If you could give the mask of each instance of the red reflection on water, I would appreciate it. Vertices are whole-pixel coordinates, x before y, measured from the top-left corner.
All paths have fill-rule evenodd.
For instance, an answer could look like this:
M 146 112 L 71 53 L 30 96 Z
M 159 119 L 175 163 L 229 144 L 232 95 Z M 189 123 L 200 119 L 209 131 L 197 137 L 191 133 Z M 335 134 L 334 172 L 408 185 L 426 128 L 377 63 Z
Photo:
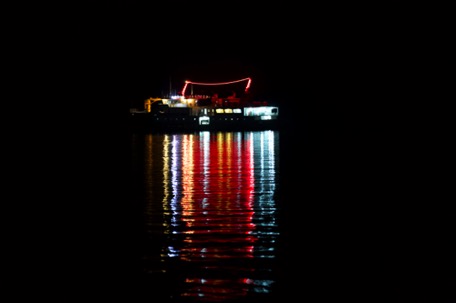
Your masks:
M 236 277 L 229 279 L 205 278 L 209 267 L 203 262 L 212 261 L 210 266 L 211 270 L 224 270 L 226 263 L 212 263 L 220 259 L 252 259 L 254 247 L 257 237 L 252 235 L 256 227 L 252 219 L 254 214 L 253 205 L 254 178 L 253 169 L 253 148 L 250 136 L 234 136 L 229 133 L 224 134 L 211 134 L 210 140 L 200 136 L 187 135 L 180 146 L 182 157 L 181 168 L 182 174 L 182 196 L 180 203 L 182 211 L 180 219 L 183 227 L 182 233 L 186 235 L 181 244 L 178 254 L 180 259 L 187 262 L 202 262 L 201 268 L 196 275 L 201 276 L 186 279 L 189 288 L 183 292 L 182 296 L 204 298 L 211 301 L 246 295 L 249 278 L 244 275 L 253 269 L 246 268 Z

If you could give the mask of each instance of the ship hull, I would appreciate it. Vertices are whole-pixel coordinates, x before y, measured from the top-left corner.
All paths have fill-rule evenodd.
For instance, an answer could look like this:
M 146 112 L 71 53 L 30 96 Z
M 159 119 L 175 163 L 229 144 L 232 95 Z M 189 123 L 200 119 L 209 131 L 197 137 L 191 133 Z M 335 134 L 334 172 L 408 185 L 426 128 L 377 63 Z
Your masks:
M 277 130 L 279 127 L 279 121 L 278 116 L 269 117 L 257 116 L 229 115 L 205 116 L 177 115 L 150 113 L 135 113 L 130 115 L 129 120 L 130 130 L 137 132 L 143 131 L 147 132 L 160 131 L 158 132 L 169 131 L 227 131 L 262 130 Z

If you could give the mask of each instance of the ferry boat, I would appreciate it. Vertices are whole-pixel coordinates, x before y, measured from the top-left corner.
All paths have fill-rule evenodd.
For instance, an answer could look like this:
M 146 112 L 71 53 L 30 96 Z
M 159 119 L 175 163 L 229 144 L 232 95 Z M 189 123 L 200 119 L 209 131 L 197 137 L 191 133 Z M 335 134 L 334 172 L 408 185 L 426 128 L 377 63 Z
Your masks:
M 251 78 L 245 78 L 239 80 L 209 83 L 186 81 L 184 87 L 179 95 L 166 98 L 149 98 L 144 101 L 144 107 L 140 109 L 132 108 L 129 114 L 129 124 L 132 130 L 137 131 L 191 131 L 206 130 L 215 131 L 234 130 L 238 131 L 245 130 L 260 130 L 277 129 L 279 125 L 279 107 L 270 105 L 266 102 L 252 100 L 249 90 L 252 82 Z M 214 88 L 230 87 L 221 94 L 214 92 Z M 239 97 L 236 90 L 242 83 L 243 90 Z M 198 93 L 194 93 L 195 87 L 204 88 Z M 231 93 L 226 94 L 227 90 Z

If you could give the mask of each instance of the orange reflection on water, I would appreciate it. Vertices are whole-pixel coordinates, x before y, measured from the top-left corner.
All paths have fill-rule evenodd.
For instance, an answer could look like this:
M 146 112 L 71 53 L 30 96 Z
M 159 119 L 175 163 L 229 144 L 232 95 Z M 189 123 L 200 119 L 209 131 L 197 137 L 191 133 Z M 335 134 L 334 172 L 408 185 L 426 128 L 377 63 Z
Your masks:
M 186 227 L 184 233 L 190 233 L 196 236 L 187 236 L 184 240 L 185 245 L 181 250 L 181 257 L 185 259 L 192 259 L 200 257 L 206 257 L 228 258 L 234 254 L 239 256 L 240 250 L 244 252 L 243 257 L 251 257 L 252 245 L 257 239 L 249 233 L 255 230 L 255 225 L 252 221 L 253 215 L 253 195 L 254 185 L 251 144 L 241 137 L 237 137 L 230 133 L 216 133 L 208 141 L 204 136 L 196 137 L 191 135 L 185 136 L 182 142 L 182 190 L 183 194 L 180 203 L 182 207 L 182 222 Z M 226 243 L 231 242 L 241 246 L 230 248 L 213 246 L 205 247 L 204 243 Z M 200 254 L 195 254 L 198 250 Z
M 252 219 L 254 214 L 253 207 L 253 199 L 254 183 L 252 145 L 248 137 L 235 136 L 231 133 L 216 133 L 207 137 L 203 136 L 185 135 L 176 147 L 180 150 L 181 160 L 179 167 L 181 174 L 181 198 L 178 205 L 182 212 L 179 218 L 180 233 L 186 235 L 179 244 L 181 247 L 175 249 L 182 261 L 191 262 L 209 262 L 224 259 L 230 260 L 239 259 L 253 259 L 254 244 L 258 239 L 252 234 L 256 227 Z M 246 268 L 246 272 L 240 273 L 241 277 L 232 277 L 236 281 L 206 277 L 208 264 L 204 263 L 199 277 L 187 278 L 188 289 L 181 295 L 203 297 L 210 300 L 242 295 L 247 291 L 246 287 L 241 287 L 244 281 L 248 281 L 246 276 L 250 269 Z M 223 266 L 218 266 L 215 271 L 222 270 Z

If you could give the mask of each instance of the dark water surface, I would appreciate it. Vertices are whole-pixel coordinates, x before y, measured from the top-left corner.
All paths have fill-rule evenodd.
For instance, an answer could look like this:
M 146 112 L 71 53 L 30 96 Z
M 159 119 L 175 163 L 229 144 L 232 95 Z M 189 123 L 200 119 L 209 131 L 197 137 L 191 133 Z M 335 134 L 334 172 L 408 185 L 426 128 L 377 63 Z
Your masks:
M 3 212 L 14 221 L 5 230 L 15 241 L 3 246 L 13 255 L 3 260 L 13 268 L 6 280 L 18 288 L 6 287 L 19 301 L 39 300 L 50 302 L 83 302 L 88 301 L 184 303 L 190 302 L 269 303 L 293 301 L 306 302 L 414 302 L 455 303 L 455 216 L 447 205 L 453 201 L 442 193 L 452 179 L 432 173 L 425 165 L 447 167 L 447 163 L 432 157 L 428 165 L 411 149 L 404 148 L 402 135 L 395 141 L 357 128 L 325 128 L 316 122 L 307 124 L 307 130 L 301 131 L 291 126 L 278 131 L 127 134 L 96 132 L 84 136 L 45 132 L 50 135 L 39 140 L 35 150 L 30 149 L 31 141 L 18 136 L 25 144 L 20 160 L 9 177 L 17 176 L 20 184 L 5 201 L 17 206 L 17 210 Z
M 132 138 L 134 176 L 138 193 L 137 198 L 143 208 L 141 263 L 144 279 L 156 282 L 161 281 L 160 293 L 151 293 L 151 299 L 160 297 L 170 302 L 261 302 L 270 299 L 274 292 L 278 277 L 278 251 L 281 239 L 279 218 L 280 208 L 280 182 L 279 131 L 254 131 L 250 132 L 206 132 L 175 134 L 134 134 Z
M 230 132 L 206 132 L 171 134 L 131 134 L 133 191 L 130 198 L 137 212 L 136 232 L 131 233 L 137 244 L 132 247 L 136 269 L 131 277 L 135 284 L 135 293 L 142 302 L 282 302 L 290 297 L 309 302 L 334 302 L 339 300 L 359 302 L 454 302 L 452 270 L 454 266 L 451 241 L 454 236 L 454 221 L 451 213 L 444 213 L 431 208 L 426 212 L 410 193 L 417 189 L 412 181 L 391 173 L 414 169 L 405 165 L 398 170 L 392 170 L 402 155 L 374 137 L 360 140 L 361 134 L 355 137 L 344 136 L 343 130 L 310 140 L 303 134 L 282 131 Z M 436 199 L 422 192 L 421 199 L 432 201 Z
M 433 173 L 432 166 L 447 168 L 448 163 L 431 154 L 416 153 L 424 144 L 407 148 L 408 133 L 386 136 L 374 131 L 378 127 L 364 128 L 356 124 L 336 124 L 338 114 L 329 124 L 326 110 L 320 119 L 283 119 L 285 126 L 278 131 L 170 133 L 166 134 L 127 134 L 110 130 L 81 132 L 75 127 L 74 133 L 40 132 L 39 140 L 29 141 L 28 134 L 17 136 L 24 144 L 23 148 L 10 150 L 24 152 L 16 163 L 6 158 L 13 170 L 7 179 L 17 177 L 20 184 L 9 197 L 5 196 L 5 205 L 17 205 L 16 212 L 4 211 L 4 218 L 19 214 L 5 231 L 9 234 L 20 231 L 11 245 L 3 245 L 15 258 L 4 258 L 5 264 L 13 266 L 13 273 L 6 279 L 19 287 L 12 292 L 20 301 L 41 300 L 52 302 L 87 301 L 184 303 L 190 302 L 269 303 L 289 301 L 310 302 L 421 302 L 444 303 L 455 302 L 455 216 L 446 205 L 453 203 L 443 189 L 450 188 L 451 176 Z

